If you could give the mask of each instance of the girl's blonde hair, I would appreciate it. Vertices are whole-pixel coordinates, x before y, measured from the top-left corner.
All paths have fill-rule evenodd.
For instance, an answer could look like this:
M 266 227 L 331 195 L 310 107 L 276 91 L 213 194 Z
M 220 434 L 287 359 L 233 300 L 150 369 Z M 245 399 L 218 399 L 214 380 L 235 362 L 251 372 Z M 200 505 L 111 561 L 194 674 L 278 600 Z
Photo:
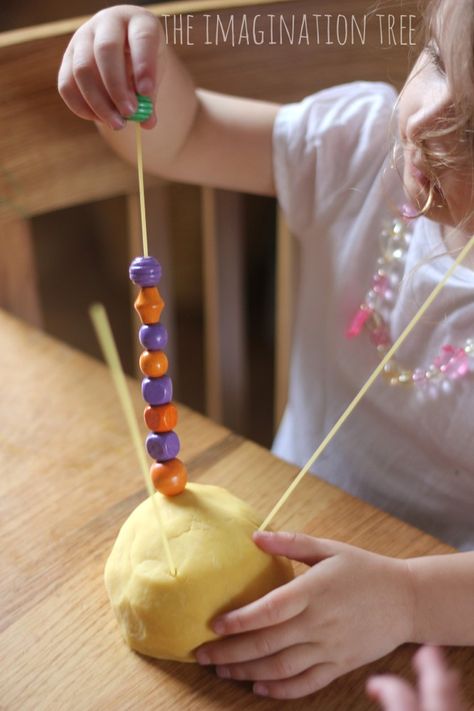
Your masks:
M 468 123 L 472 124 L 472 119 L 474 103 L 474 0 L 430 0 L 425 13 L 425 42 L 429 42 L 433 38 L 442 39 L 443 47 L 443 54 L 447 73 L 453 93 L 453 100 L 456 108 L 462 112 L 461 117 Z M 447 9 L 441 12 L 441 5 L 446 5 Z
M 455 133 L 458 140 L 453 142 L 452 154 L 440 153 L 439 157 L 445 167 L 456 167 L 460 164 L 472 166 L 474 127 L 474 0 L 430 0 L 426 9 L 424 27 L 424 44 L 429 46 L 433 41 L 441 46 L 442 57 L 452 99 L 449 114 L 440 121 L 440 126 L 427 132 L 421 137 L 424 141 L 449 134 Z
M 471 174 L 474 182 L 474 0 L 420 0 L 419 4 L 423 21 L 420 27 L 419 40 L 424 52 L 431 47 L 435 51 L 440 51 L 450 91 L 451 102 L 448 109 L 435 126 L 425 130 L 417 136 L 417 142 L 421 149 L 429 172 L 432 186 L 436 184 L 439 173 L 444 169 L 462 170 Z M 419 214 L 426 214 L 433 203 L 433 186 L 429 198 Z M 392 162 L 397 164 L 396 154 L 400 148 L 397 142 L 393 145 Z M 449 141 L 449 151 L 446 147 L 447 143 L 435 140 L 451 135 L 455 139 Z M 463 225 L 472 219 L 473 215 L 466 215 L 457 228 L 462 229 Z M 425 61 L 429 61 L 428 53 Z

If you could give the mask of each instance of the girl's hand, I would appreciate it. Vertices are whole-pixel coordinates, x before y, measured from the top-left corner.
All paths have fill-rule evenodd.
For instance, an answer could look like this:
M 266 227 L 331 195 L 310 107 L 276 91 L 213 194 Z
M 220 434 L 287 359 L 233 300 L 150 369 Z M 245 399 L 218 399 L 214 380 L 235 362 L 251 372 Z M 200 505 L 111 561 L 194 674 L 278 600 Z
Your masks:
M 367 687 L 367 693 L 374 700 L 380 703 L 383 711 L 466 711 L 467 707 L 461 697 L 460 679 L 457 671 L 448 669 L 442 653 L 437 647 L 422 647 L 414 657 L 413 663 L 418 679 L 418 688 L 414 689 L 408 682 L 396 676 L 386 675 L 373 677 L 368 680 Z
M 301 534 L 256 532 L 253 539 L 260 548 L 270 554 L 281 555 L 303 562 L 312 567 L 302 575 L 243 608 L 230 612 L 213 621 L 213 630 L 227 638 L 201 646 L 197 652 L 197 661 L 202 664 L 215 664 L 217 673 L 220 677 L 257 681 L 253 688 L 255 693 L 281 699 L 298 698 L 320 689 L 339 676 L 388 653 L 411 637 L 414 604 L 409 569 L 405 562 L 372 553 L 346 544 L 315 538 Z
M 126 126 L 123 117 L 133 114 L 137 107 L 136 92 L 154 98 L 163 72 L 166 44 L 163 28 L 157 18 L 143 8 L 129 5 L 122 5 L 101 10 L 79 28 L 73 36 L 64 54 L 58 77 L 58 91 L 70 110 L 81 118 L 101 121 L 114 130 Z M 154 113 L 142 126 L 151 129 L 157 122 Z

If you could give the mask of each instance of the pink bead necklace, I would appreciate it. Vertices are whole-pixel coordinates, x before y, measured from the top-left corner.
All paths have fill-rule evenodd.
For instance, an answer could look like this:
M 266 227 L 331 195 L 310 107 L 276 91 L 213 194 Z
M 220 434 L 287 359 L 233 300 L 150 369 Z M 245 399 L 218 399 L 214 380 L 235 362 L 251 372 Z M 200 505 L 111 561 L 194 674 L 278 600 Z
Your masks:
M 381 235 L 381 255 L 377 261 L 377 270 L 373 276 L 371 287 L 367 292 L 364 300 L 351 322 L 346 332 L 347 339 L 357 338 L 365 329 L 382 359 L 392 345 L 388 323 L 396 295 L 399 291 L 407 252 L 412 234 L 409 224 L 417 216 L 411 206 L 405 204 L 402 209 L 403 219 L 396 219 L 388 226 L 383 229 Z M 439 354 L 427 368 L 419 367 L 413 370 L 402 365 L 395 359 L 390 360 L 384 368 L 384 377 L 391 386 L 412 385 L 451 391 L 452 382 L 468 375 L 474 367 L 474 339 L 468 338 L 462 347 L 457 347 L 450 344 L 443 345 Z

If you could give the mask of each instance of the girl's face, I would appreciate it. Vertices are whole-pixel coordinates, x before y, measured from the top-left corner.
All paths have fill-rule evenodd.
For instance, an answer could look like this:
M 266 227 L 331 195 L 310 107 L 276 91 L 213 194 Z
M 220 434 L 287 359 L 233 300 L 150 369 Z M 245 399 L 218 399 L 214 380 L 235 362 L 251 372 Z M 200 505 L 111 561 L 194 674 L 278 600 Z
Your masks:
M 402 143 L 404 158 L 403 181 L 406 193 L 417 208 L 422 209 L 429 198 L 430 186 L 434 186 L 433 204 L 425 215 L 435 221 L 452 227 L 463 223 L 463 231 L 474 233 L 474 185 L 472 165 L 468 164 L 469 148 L 460 130 L 443 136 L 434 137 L 422 142 L 421 137 L 428 131 L 436 131 L 444 128 L 452 110 L 452 97 L 443 59 L 443 37 L 441 32 L 439 38 L 433 38 L 422 52 L 408 78 L 399 100 L 399 132 Z M 443 161 L 429 156 L 440 151 L 452 157 L 460 156 L 463 150 L 463 144 L 466 158 L 464 165 L 453 167 L 443 165 Z M 450 3 L 444 3 L 445 13 Z M 437 27 L 443 27 L 440 21 Z

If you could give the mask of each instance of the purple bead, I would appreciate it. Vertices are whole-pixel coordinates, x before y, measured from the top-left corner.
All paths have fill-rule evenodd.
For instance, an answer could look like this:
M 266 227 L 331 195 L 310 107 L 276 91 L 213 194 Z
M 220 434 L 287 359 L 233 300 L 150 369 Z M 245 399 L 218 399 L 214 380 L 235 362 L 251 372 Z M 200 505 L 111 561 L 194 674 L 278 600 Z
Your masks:
M 149 405 L 156 406 L 166 404 L 171 402 L 173 393 L 172 383 L 171 378 L 167 375 L 157 378 L 144 378 L 142 382 L 142 394 L 144 399 Z
M 162 350 L 166 347 L 168 340 L 168 334 L 166 329 L 160 322 L 155 324 L 147 325 L 142 325 L 139 330 L 139 340 L 143 347 L 150 351 Z
M 180 449 L 180 444 L 179 439 L 175 432 L 171 431 L 170 432 L 160 433 L 151 433 L 147 436 L 146 443 L 146 448 L 150 456 L 157 461 L 161 462 L 176 458 Z
M 146 257 L 143 256 L 137 257 L 131 262 L 129 269 L 129 276 L 132 282 L 143 288 L 157 285 L 161 279 L 162 269 L 160 264 L 154 257 L 150 256 Z

